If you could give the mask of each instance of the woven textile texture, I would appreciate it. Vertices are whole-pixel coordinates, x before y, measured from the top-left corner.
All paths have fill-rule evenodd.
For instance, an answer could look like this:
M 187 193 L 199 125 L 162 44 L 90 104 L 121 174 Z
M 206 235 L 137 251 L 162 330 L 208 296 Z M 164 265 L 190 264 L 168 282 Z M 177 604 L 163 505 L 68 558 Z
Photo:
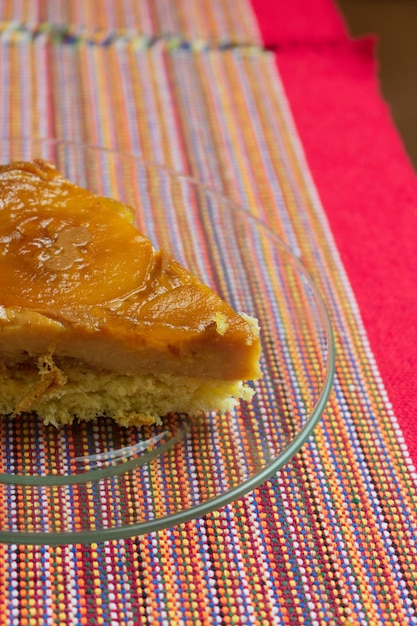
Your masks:
M 145 43 L 156 39 L 189 41 L 195 48 L 205 43 L 218 47 L 234 45 L 261 45 L 262 43 L 256 19 L 249 3 L 241 1 L 238 8 L 234 0 L 223 0 L 216 2 L 209 0 L 187 0 L 187 2 L 171 2 L 167 0 L 126 0 L 119 2 L 111 2 L 107 0 L 5 0 L 0 7 L 0 31 L 15 31 L 36 34 L 44 31 L 70 38 L 78 38 L 107 45 L 120 37 L 138 39 Z
M 331 315 L 336 340 L 337 368 L 334 389 L 321 423 L 296 457 L 273 478 L 241 500 L 203 518 L 158 533 L 88 546 L 38 547 L 0 546 L 0 622 L 11 625 L 178 624 L 417 624 L 416 474 L 366 335 L 361 316 L 303 154 L 272 53 L 260 49 L 257 28 L 248 3 L 242 2 L 242 14 L 234 15 L 230 3 L 205 0 L 205 9 L 195 2 L 196 16 L 184 16 L 178 8 L 182 3 L 167 3 L 173 10 L 164 12 L 162 2 L 158 2 L 159 28 L 147 17 L 135 18 L 149 25 L 134 36 L 93 40 L 83 29 L 112 32 L 127 28 L 122 13 L 112 14 L 109 2 L 101 14 L 86 13 L 92 3 L 2 3 L 0 45 L 0 134 L 60 138 L 122 149 L 191 173 L 231 196 L 274 229 L 302 259 L 318 285 Z M 246 38 L 256 46 L 187 45 L 181 33 L 193 38 L 207 37 L 230 42 Z M 181 35 L 178 41 L 156 38 L 145 43 L 141 34 L 158 35 L 170 31 Z M 77 38 L 56 30 L 63 22 L 77 25 Z M 211 9 L 210 31 L 202 33 L 204 11 Z M 120 6 L 143 7 L 132 2 Z M 55 28 L 38 28 L 47 22 Z

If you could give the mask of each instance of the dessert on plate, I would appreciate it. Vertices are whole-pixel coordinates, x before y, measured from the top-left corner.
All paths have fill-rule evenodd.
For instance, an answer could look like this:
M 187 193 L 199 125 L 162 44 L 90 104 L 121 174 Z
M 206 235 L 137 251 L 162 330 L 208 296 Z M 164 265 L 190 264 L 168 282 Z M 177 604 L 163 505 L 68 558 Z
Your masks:
M 245 382 L 259 377 L 260 342 L 258 325 L 255 319 L 237 312 L 168 254 L 154 249 L 150 240 L 133 226 L 133 210 L 119 201 L 98 196 L 69 182 L 47 161 L 35 160 L 31 162 L 14 162 L 0 167 L 0 414 L 35 412 L 47 423 L 61 425 L 106 414 L 123 426 L 155 423 L 168 412 L 194 413 L 212 410 L 227 411 L 239 401 L 251 399 L 253 391 Z

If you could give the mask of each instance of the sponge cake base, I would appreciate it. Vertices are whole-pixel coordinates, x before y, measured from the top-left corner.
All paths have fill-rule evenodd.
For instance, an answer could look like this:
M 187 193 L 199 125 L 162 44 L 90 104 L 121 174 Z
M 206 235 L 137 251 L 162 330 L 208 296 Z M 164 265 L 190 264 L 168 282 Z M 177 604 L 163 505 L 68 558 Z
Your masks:
M 160 422 L 160 417 L 170 412 L 195 414 L 204 411 L 217 410 L 224 412 L 232 409 L 239 399 L 250 400 L 253 394 L 252 389 L 240 381 L 226 381 L 210 378 L 200 378 L 168 373 L 131 375 L 93 369 L 89 365 L 70 358 L 55 360 L 51 352 L 35 358 L 28 356 L 17 362 L 3 362 L 0 366 L 0 413 L 7 414 L 36 412 L 46 424 L 63 425 L 72 423 L 75 419 L 88 421 L 102 415 L 111 416 L 120 426 L 145 425 Z

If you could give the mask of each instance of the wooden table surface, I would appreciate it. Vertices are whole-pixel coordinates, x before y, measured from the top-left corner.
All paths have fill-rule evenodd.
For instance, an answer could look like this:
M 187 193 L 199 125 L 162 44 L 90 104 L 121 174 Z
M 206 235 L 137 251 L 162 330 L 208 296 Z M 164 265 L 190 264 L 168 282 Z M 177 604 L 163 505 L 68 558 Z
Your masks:
M 379 71 L 382 92 L 391 108 L 393 118 L 415 167 L 417 168 L 417 2 L 413 0 L 338 0 L 341 9 L 349 26 L 351 34 L 355 37 L 371 33 L 377 34 L 379 40 L 378 47 Z

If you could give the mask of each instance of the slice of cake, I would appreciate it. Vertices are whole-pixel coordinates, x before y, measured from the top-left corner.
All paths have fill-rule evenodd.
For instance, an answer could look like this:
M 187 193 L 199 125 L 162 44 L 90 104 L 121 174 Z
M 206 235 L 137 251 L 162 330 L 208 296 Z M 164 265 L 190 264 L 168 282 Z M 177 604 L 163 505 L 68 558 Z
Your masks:
M 259 377 L 260 340 L 257 320 L 238 313 L 166 253 L 153 248 L 151 242 L 133 226 L 133 210 L 120 202 L 98 196 L 69 182 L 48 162 L 38 160 L 31 162 L 16 162 L 0 167 L 0 414 L 35 412 L 46 422 L 57 425 L 71 423 L 75 418 L 88 420 L 100 415 L 110 416 L 122 425 L 152 424 L 169 412 L 227 411 L 240 399 L 251 399 L 252 389 L 243 382 Z

